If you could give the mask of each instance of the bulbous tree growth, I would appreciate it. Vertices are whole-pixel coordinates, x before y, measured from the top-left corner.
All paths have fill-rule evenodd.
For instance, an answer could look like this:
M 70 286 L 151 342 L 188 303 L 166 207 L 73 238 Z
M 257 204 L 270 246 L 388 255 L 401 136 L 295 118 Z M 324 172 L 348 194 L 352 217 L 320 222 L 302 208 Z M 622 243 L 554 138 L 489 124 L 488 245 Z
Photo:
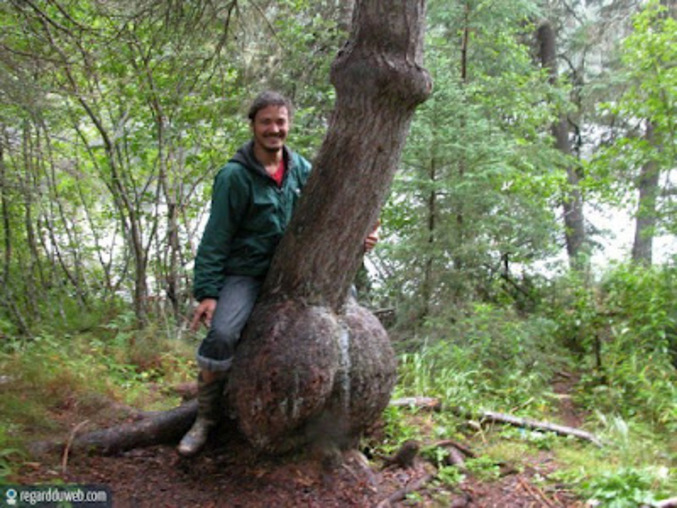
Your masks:
M 330 439 L 340 446 L 348 446 L 366 427 L 373 423 L 387 404 L 395 381 L 396 364 L 388 336 L 378 320 L 367 310 L 348 300 L 349 288 L 362 260 L 363 242 L 377 220 L 380 208 L 393 179 L 415 107 L 424 101 L 431 91 L 431 79 L 422 66 L 425 1 L 392 2 L 371 0 L 356 2 L 351 37 L 332 65 L 331 80 L 338 94 L 329 130 L 318 155 L 304 195 L 275 256 L 261 295 L 237 351 L 229 383 L 230 404 L 235 410 L 240 428 L 255 448 L 273 452 L 288 451 L 315 439 Z
M 274 258 L 262 292 L 237 350 L 229 382 L 229 407 L 235 410 L 239 427 L 254 447 L 270 452 L 289 451 L 314 440 L 341 447 L 348 447 L 376 419 L 388 403 L 395 380 L 396 362 L 387 334 L 375 316 L 348 298 L 350 286 L 361 262 L 364 240 L 374 226 L 397 166 L 414 110 L 431 92 L 431 80 L 422 65 L 424 0 L 393 2 L 382 0 L 356 1 L 351 37 L 333 63 L 331 78 L 338 95 L 331 123 L 304 194 Z M 174 442 L 186 433 L 196 415 L 197 400 L 173 410 L 151 415 L 141 415 L 141 420 L 83 434 L 68 442 L 67 449 L 108 454 L 163 443 Z M 63 442 L 39 442 L 31 446 L 35 454 L 63 448 Z

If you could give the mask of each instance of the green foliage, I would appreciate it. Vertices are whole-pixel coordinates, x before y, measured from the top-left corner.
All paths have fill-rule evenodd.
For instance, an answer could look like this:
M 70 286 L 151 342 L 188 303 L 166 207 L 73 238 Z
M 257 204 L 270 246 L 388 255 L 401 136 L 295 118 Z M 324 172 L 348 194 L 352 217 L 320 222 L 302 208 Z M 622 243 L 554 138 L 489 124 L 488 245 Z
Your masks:
M 675 383 L 677 376 L 677 315 L 674 306 L 677 296 L 677 270 L 672 266 L 650 268 L 620 265 L 606 273 L 599 285 L 589 286 L 581 283 L 578 275 L 572 274 L 554 284 L 544 302 L 547 306 L 546 313 L 557 325 L 556 336 L 558 341 L 578 356 L 583 368 L 582 387 L 577 400 L 588 407 L 605 412 L 615 412 L 627 418 L 637 418 L 675 431 L 677 390 Z
M 592 355 L 601 331 L 606 325 L 603 316 L 599 313 L 596 288 L 588 282 L 586 274 L 572 271 L 552 282 L 546 291 L 542 304 L 543 311 L 556 325 L 555 331 L 556 339 L 570 351 L 581 355 L 586 354 Z
M 651 504 L 656 500 L 650 490 L 652 479 L 645 471 L 640 471 L 630 468 L 625 468 L 612 472 L 608 472 L 598 477 L 583 482 L 583 490 L 592 499 L 600 502 L 602 506 L 613 508 L 630 508 L 645 504 Z
M 401 172 L 397 175 L 392 196 L 383 213 L 387 276 L 383 281 L 383 296 L 405 307 L 405 321 L 415 323 L 428 316 L 444 315 L 447 305 L 462 306 L 463 302 L 478 297 L 491 299 L 504 292 L 498 283 L 502 277 L 517 279 L 509 270 L 515 264 L 528 263 L 551 252 L 556 226 L 551 201 L 561 182 L 562 174 L 552 170 L 557 153 L 549 147 L 547 133 L 555 110 L 554 91 L 529 54 L 529 47 L 522 42 L 527 19 L 536 13 L 535 3 L 527 2 L 507 6 L 500 2 L 468 2 L 467 9 L 451 8 L 444 2 L 430 2 L 426 46 L 426 63 L 435 83 L 432 95 L 417 111 L 407 143 Z M 467 48 L 462 42 L 467 35 Z
M 606 508 L 634 508 L 638 506 L 652 505 L 660 498 L 656 491 L 665 485 L 669 473 L 666 468 L 649 467 L 644 468 L 624 467 L 608 470 L 604 470 L 591 475 L 585 473 L 581 470 L 576 471 L 564 470 L 553 474 L 551 478 L 561 480 L 573 484 L 582 496 L 589 499 L 589 503 Z
M 16 447 L 16 443 L 11 437 L 8 431 L 7 427 L 0 427 L 0 484 L 10 483 L 10 478 L 15 472 L 17 462 L 25 458 L 25 454 L 24 451 Z
M 660 174 L 668 174 L 674 167 L 674 161 L 677 157 L 677 142 L 675 138 L 675 118 L 677 114 L 677 70 L 673 64 L 677 59 L 677 21 L 658 0 L 653 0 L 644 4 L 641 10 L 633 19 L 633 31 L 622 43 L 620 50 L 620 65 L 608 78 L 613 89 L 621 92 L 613 95 L 609 101 L 599 104 L 600 114 L 614 126 L 608 136 L 609 140 L 594 156 L 590 162 L 588 169 L 595 177 L 596 184 L 594 188 L 597 194 L 606 197 L 612 196 L 618 201 L 624 202 L 640 215 L 649 213 L 657 219 L 657 229 L 652 235 L 667 231 L 674 234 L 677 230 L 674 198 L 662 198 L 660 188 L 651 190 L 658 199 L 656 210 L 636 210 L 635 198 L 628 191 L 645 184 L 639 176 L 640 169 L 650 163 L 654 165 L 652 170 Z M 650 127 L 652 134 L 646 135 Z
M 479 479 L 485 481 L 490 481 L 497 480 L 500 476 L 500 468 L 493 459 L 487 456 L 482 456 L 475 458 L 468 458 L 465 462 L 468 472 Z
M 552 337 L 555 324 L 551 321 L 537 317 L 522 321 L 511 311 L 484 304 L 477 304 L 473 314 L 452 323 L 437 322 L 429 331 L 429 337 L 443 336 L 421 347 L 417 352 L 403 354 L 400 359 L 399 374 L 401 382 L 397 390 L 404 395 L 423 395 L 440 397 L 448 404 L 475 408 L 480 399 L 484 405 L 495 408 L 516 408 L 528 412 L 532 409 L 542 410 L 549 405 L 545 391 L 550 381 L 553 370 L 559 367 L 562 357 L 552 354 L 558 348 Z
M 44 333 L 31 340 L 16 341 L 8 345 L 0 355 L 0 361 L 7 389 L 0 398 L 0 413 L 7 416 L 14 426 L 13 436 L 17 443 L 25 431 L 41 434 L 54 431 L 57 421 L 49 416 L 51 412 L 63 410 L 81 412 L 86 417 L 106 411 L 111 402 L 116 400 L 148 409 L 159 409 L 173 406 L 179 401 L 175 398 L 162 396 L 158 389 L 184 381 L 196 370 L 192 359 L 193 347 L 176 341 L 154 340 L 147 349 L 140 352 L 138 343 L 143 342 L 142 335 L 136 335 L 134 344 L 129 342 L 130 337 L 123 333 L 114 335 L 107 341 L 105 333 L 95 336 L 89 334 L 56 336 Z
M 399 408 L 388 406 L 383 415 L 385 426 L 384 430 L 385 438 L 379 445 L 386 453 L 391 453 L 399 449 L 404 441 L 420 438 L 420 429 L 409 421 L 405 410 Z
M 465 475 L 459 471 L 458 467 L 452 466 L 443 466 L 438 469 L 436 477 L 443 483 L 449 486 L 453 486 L 457 485 L 465 479 Z
M 644 268 L 628 265 L 620 265 L 614 270 L 608 273 L 602 284 L 607 310 L 614 318 L 613 332 L 620 351 L 629 352 L 638 349 L 644 353 L 657 355 L 652 361 L 659 361 L 658 357 L 667 358 L 672 353 L 677 364 L 677 311 L 674 305 L 677 300 L 677 266 L 671 266 Z

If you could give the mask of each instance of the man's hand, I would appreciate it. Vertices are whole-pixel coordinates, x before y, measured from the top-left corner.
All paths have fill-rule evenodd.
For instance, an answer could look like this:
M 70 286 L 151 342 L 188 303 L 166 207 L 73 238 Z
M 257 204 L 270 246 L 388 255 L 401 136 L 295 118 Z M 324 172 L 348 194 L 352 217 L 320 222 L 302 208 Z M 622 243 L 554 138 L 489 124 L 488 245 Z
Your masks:
M 380 219 L 376 224 L 376 225 L 372 231 L 367 237 L 364 243 L 364 248 L 366 253 L 370 252 L 375 246 L 379 239 L 379 235 Z
M 201 322 L 208 328 L 210 327 L 213 315 L 217 304 L 217 300 L 212 298 L 204 298 L 199 304 L 195 311 L 191 324 L 191 330 L 195 332 L 198 330 Z

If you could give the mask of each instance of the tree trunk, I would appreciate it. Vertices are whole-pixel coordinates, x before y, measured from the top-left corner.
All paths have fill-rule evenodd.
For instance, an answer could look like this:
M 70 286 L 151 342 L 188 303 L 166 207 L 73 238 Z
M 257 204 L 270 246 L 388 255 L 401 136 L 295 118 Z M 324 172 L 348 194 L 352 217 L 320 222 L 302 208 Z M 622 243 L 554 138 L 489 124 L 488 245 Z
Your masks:
M 285 452 L 308 444 L 346 447 L 354 444 L 360 433 L 377 419 L 389 401 L 394 384 L 396 363 L 389 339 L 378 318 L 346 297 L 363 255 L 363 243 L 374 224 L 393 177 L 415 107 L 428 97 L 432 83 L 422 64 L 424 0 L 395 3 L 365 0 L 357 1 L 351 38 L 334 62 L 331 77 L 338 96 L 331 124 L 299 206 L 278 248 L 260 298 L 254 310 L 237 351 L 229 381 L 229 408 L 236 413 L 239 428 L 256 449 L 271 452 Z M 85 448 L 107 452 L 173 440 L 184 431 L 196 412 L 194 403 L 148 420 L 75 438 L 72 450 Z
M 427 202 L 428 206 L 427 210 L 428 214 L 427 221 L 428 232 L 427 245 L 422 286 L 422 293 L 423 303 L 421 317 L 423 319 L 430 316 L 432 310 L 434 250 L 436 241 L 437 197 L 436 185 L 437 181 L 437 169 L 435 157 L 430 160 L 429 176 L 429 181 L 431 185 L 431 189 L 429 193 Z
M 431 89 L 431 80 L 422 66 L 424 0 L 397 3 L 364 0 L 356 3 L 351 37 L 332 65 L 331 80 L 338 94 L 330 127 L 316 160 L 304 195 L 274 258 L 264 288 L 236 354 L 230 380 L 230 401 L 236 412 L 241 430 L 256 448 L 276 452 L 289 450 L 320 437 L 340 446 L 346 446 L 386 408 L 395 379 L 395 359 L 386 333 L 379 321 L 366 310 L 346 300 L 353 279 L 361 263 L 364 240 L 372 228 L 394 176 L 415 107 L 426 99 Z
M 567 186 L 562 200 L 566 247 L 571 267 L 578 270 L 583 270 L 587 265 L 587 260 L 583 259 L 586 241 L 585 223 L 583 208 L 583 200 L 579 185 L 580 175 L 570 162 L 566 164 Z M 538 29 L 537 34 L 541 64 L 549 73 L 549 80 L 552 85 L 557 83 L 558 75 L 556 61 L 556 35 L 550 23 L 545 21 Z M 552 125 L 552 133 L 555 140 L 555 146 L 567 159 L 572 153 L 569 137 L 569 129 L 566 114 L 561 114 L 557 121 Z
M 654 233 L 657 220 L 656 214 L 657 198 L 659 191 L 659 180 L 660 172 L 655 161 L 650 160 L 642 166 L 637 184 L 639 195 L 634 240 L 632 250 L 632 261 L 637 264 L 652 265 L 652 252 Z M 653 125 L 647 121 L 646 139 L 651 146 L 654 142 Z

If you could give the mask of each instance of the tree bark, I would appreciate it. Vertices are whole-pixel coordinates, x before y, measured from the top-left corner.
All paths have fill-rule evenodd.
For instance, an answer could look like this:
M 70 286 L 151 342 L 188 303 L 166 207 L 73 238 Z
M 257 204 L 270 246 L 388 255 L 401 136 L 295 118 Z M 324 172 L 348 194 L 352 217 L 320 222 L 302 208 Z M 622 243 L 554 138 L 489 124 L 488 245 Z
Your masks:
M 578 270 L 583 270 L 587 265 L 587 261 L 583 257 L 586 242 L 585 221 L 582 197 L 579 184 L 580 176 L 577 170 L 571 163 L 566 163 L 567 185 L 562 201 L 566 248 L 571 267 Z M 549 22 L 545 22 L 538 28 L 537 35 L 541 65 L 549 72 L 549 82 L 553 85 L 557 83 L 558 75 L 556 60 L 556 33 Z M 567 158 L 572 154 L 569 132 L 568 121 L 565 114 L 561 114 L 552 127 L 552 134 L 555 140 L 555 147 Z
M 386 408 L 395 379 L 395 360 L 385 329 L 371 313 L 353 303 L 346 305 L 349 288 L 362 260 L 364 240 L 376 222 L 381 205 L 393 179 L 415 107 L 428 97 L 432 83 L 422 64 L 424 1 L 392 2 L 364 0 L 356 3 L 350 40 L 339 53 L 331 70 L 331 80 L 338 94 L 330 127 L 316 160 L 302 200 L 278 248 L 260 298 L 236 354 L 230 379 L 230 401 L 236 412 L 241 430 L 256 448 L 276 452 L 290 450 L 315 439 L 328 440 L 339 446 L 347 446 Z
M 432 85 L 429 75 L 422 67 L 424 1 L 392 2 L 365 0 L 357 2 L 351 39 L 336 58 L 330 75 L 337 92 L 337 101 L 329 129 L 304 194 L 274 258 L 261 295 L 236 353 L 227 391 L 230 412 L 236 414 L 238 426 L 250 443 L 259 450 L 276 453 L 288 451 L 309 444 L 346 448 L 353 444 L 361 432 L 376 420 L 387 405 L 395 380 L 396 361 L 386 332 L 377 317 L 348 298 L 350 285 L 362 260 L 364 240 L 375 223 L 394 175 L 415 107 L 428 97 Z M 195 412 L 195 403 L 144 421 L 74 439 L 71 450 L 87 449 L 108 452 L 174 440 L 189 426 Z
M 655 161 L 650 161 L 645 163 L 641 168 L 637 186 L 639 194 L 634 240 L 632 250 L 632 263 L 650 266 L 652 262 L 653 241 L 657 218 L 656 208 L 659 191 L 659 183 L 660 171 Z M 654 142 L 653 126 L 650 120 L 647 125 L 645 138 L 652 146 Z

